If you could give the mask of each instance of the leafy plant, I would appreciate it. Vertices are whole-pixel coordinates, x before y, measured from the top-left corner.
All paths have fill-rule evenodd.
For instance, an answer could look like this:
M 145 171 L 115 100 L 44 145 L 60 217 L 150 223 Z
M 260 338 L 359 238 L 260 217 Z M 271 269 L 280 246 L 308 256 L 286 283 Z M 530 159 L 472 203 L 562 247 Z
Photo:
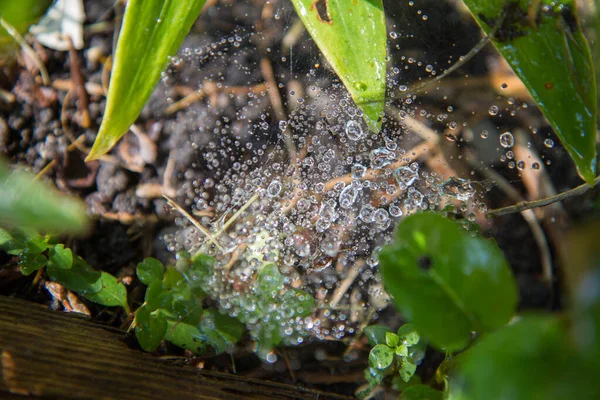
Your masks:
M 200 287 L 188 283 L 183 274 L 172 266 L 166 268 L 157 260 L 153 258 L 147 258 L 137 266 L 137 274 L 140 281 L 148 286 L 145 297 L 145 302 L 135 313 L 135 331 L 137 339 L 144 350 L 149 351 L 154 351 L 164 339 L 179 347 L 190 350 L 198 354 L 206 352 L 209 346 L 219 353 L 229 350 L 241 337 L 244 332 L 244 326 L 237 320 L 222 314 L 213 309 L 203 309 L 202 301 L 206 296 Z
M 0 247 L 11 255 L 17 256 L 21 273 L 25 275 L 29 275 L 45 267 L 46 273 L 50 279 L 59 283 L 68 289 L 95 303 L 107 306 L 122 306 L 128 313 L 127 292 L 125 286 L 113 276 L 105 272 L 95 270 L 86 263 L 81 257 L 73 255 L 71 250 L 56 242 L 56 238 L 49 235 L 43 236 L 32 230 L 16 229 L 9 231 L 0 228 Z
M 387 327 L 379 325 L 373 325 L 365 328 L 364 333 L 373 347 L 369 354 L 369 368 L 365 370 L 365 377 L 368 383 L 368 387 L 358 393 L 358 397 L 364 397 L 377 385 L 381 384 L 385 377 L 397 375 L 401 378 L 403 382 L 408 383 L 413 378 L 418 364 L 424 356 L 425 344 L 415 330 L 412 324 L 405 324 L 399 328 L 398 332 L 394 333 Z
M 577 15 L 577 8 L 574 0 L 553 1 L 549 0 L 536 1 L 522 0 L 464 0 L 484 32 L 493 34 L 492 41 L 525 85 L 550 123 L 576 165 L 580 175 L 589 184 L 593 183 L 596 173 L 596 147 L 597 103 L 594 65 L 588 43 L 582 32 Z
M 265 360 L 276 345 L 287 342 L 283 322 L 310 315 L 314 308 L 314 298 L 302 290 L 285 287 L 282 275 L 274 264 L 266 264 L 252 286 L 231 301 L 230 308 L 234 310 L 244 309 L 233 318 L 222 314 L 215 310 L 202 310 L 202 301 L 210 290 L 211 281 L 214 277 L 214 259 L 201 253 L 192 259 L 186 253 L 181 253 L 176 267 L 164 268 L 157 260 L 149 259 L 138 265 L 137 272 L 138 276 L 143 283 L 148 285 L 145 302 L 136 312 L 136 335 L 143 348 L 148 351 L 154 350 L 164 338 L 180 347 L 201 353 L 208 344 L 218 352 L 226 351 L 241 338 L 245 326 L 257 344 L 256 351 Z M 251 304 L 252 312 L 244 307 Z
M 565 315 L 531 315 L 518 318 L 516 322 L 503 327 L 513 313 L 516 298 L 513 280 L 506 277 L 506 262 L 493 242 L 472 235 L 453 222 L 431 212 L 409 216 L 399 225 L 396 241 L 382 250 L 380 260 L 385 285 L 389 290 L 397 307 L 436 348 L 463 352 L 454 358 L 449 358 L 437 368 L 436 381 L 445 383 L 447 398 L 466 400 L 485 399 L 557 399 L 572 396 L 582 399 L 594 399 L 600 397 L 600 389 L 593 378 L 600 372 L 600 342 L 597 334 L 600 323 L 600 269 L 595 268 L 580 280 L 573 303 L 574 310 Z M 419 385 L 402 386 L 401 399 L 441 399 L 441 392 Z M 371 343 L 377 343 L 375 348 L 383 349 L 378 342 L 389 333 L 378 325 L 364 330 Z M 383 366 L 389 358 L 389 350 L 378 350 L 377 357 Z M 478 336 L 471 346 L 469 339 L 473 330 Z M 396 343 L 393 337 L 384 344 L 389 348 Z M 494 313 L 492 320 L 480 317 L 486 313 Z

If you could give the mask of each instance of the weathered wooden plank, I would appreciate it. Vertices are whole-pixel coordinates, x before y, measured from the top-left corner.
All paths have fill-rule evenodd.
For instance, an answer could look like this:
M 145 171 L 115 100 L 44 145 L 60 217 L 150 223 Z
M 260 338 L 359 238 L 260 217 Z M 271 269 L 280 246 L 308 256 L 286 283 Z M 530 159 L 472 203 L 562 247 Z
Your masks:
M 305 388 L 231 375 L 198 370 L 190 367 L 172 365 L 143 353 L 129 348 L 124 342 L 122 333 L 103 327 L 78 316 L 50 311 L 46 307 L 21 300 L 0 296 L 0 399 L 17 394 L 60 399 L 230 399 L 320 399 L 348 399 L 347 397 L 319 392 Z

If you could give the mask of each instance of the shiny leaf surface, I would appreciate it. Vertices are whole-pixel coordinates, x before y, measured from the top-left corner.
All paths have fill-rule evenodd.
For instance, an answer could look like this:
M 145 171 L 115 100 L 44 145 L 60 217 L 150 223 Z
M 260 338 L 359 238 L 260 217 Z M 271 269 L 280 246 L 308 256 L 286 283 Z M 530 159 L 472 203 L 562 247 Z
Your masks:
M 316 0 L 292 0 L 298 14 L 312 37 L 327 60 L 346 87 L 358 107 L 363 111 L 365 120 L 371 130 L 377 132 L 381 126 L 380 115 L 383 111 L 384 104 L 386 71 L 385 59 L 386 55 L 386 29 L 382 0 L 340 0 L 334 1 Z
M 502 253 L 493 241 L 474 236 L 455 222 L 433 213 L 411 215 L 399 224 L 395 242 L 383 248 L 379 256 L 384 284 L 402 315 L 413 323 L 416 330 L 436 347 L 451 351 L 460 349 L 468 344 L 472 331 L 486 332 L 506 324 L 515 312 L 517 301 L 517 291 L 514 279 Z
M 493 42 L 515 72 L 523 82 L 552 126 L 554 130 L 576 165 L 580 176 L 591 185 L 596 173 L 596 149 L 595 145 L 597 110 L 595 72 L 589 47 L 578 23 L 576 4 L 574 0 L 551 1 L 545 0 L 538 2 L 527 0 L 464 0 L 466 4 L 484 31 L 489 34 L 496 26 L 500 26 L 494 37 Z

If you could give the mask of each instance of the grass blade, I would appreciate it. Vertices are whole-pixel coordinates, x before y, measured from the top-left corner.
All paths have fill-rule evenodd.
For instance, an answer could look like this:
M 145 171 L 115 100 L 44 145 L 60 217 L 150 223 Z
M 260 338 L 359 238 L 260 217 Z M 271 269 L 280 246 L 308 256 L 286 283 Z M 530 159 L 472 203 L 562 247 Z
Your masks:
M 176 52 L 202 10 L 205 0 L 128 0 L 122 27 L 117 46 L 104 117 L 92 149 L 86 160 L 88 161 L 96 159 L 107 153 L 126 132 L 139 115 L 148 100 L 168 62 L 168 57 Z

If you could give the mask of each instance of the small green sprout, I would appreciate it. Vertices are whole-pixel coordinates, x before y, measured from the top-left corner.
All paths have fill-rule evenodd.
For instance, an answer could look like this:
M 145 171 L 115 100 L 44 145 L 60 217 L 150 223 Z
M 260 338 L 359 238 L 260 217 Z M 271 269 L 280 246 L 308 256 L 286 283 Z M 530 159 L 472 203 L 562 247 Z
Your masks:
M 406 324 L 401 326 L 397 333 L 392 332 L 389 328 L 381 325 L 373 325 L 366 328 L 364 332 L 370 344 L 374 346 L 371 350 L 369 356 L 369 367 L 365 371 L 365 377 L 368 383 L 368 387 L 364 390 L 359 391 L 357 395 L 362 398 L 367 396 L 375 386 L 380 385 L 387 376 L 394 377 L 398 376 L 406 383 L 419 383 L 412 379 L 415 373 L 418 364 L 424 356 L 425 344 L 422 340 L 412 324 Z

